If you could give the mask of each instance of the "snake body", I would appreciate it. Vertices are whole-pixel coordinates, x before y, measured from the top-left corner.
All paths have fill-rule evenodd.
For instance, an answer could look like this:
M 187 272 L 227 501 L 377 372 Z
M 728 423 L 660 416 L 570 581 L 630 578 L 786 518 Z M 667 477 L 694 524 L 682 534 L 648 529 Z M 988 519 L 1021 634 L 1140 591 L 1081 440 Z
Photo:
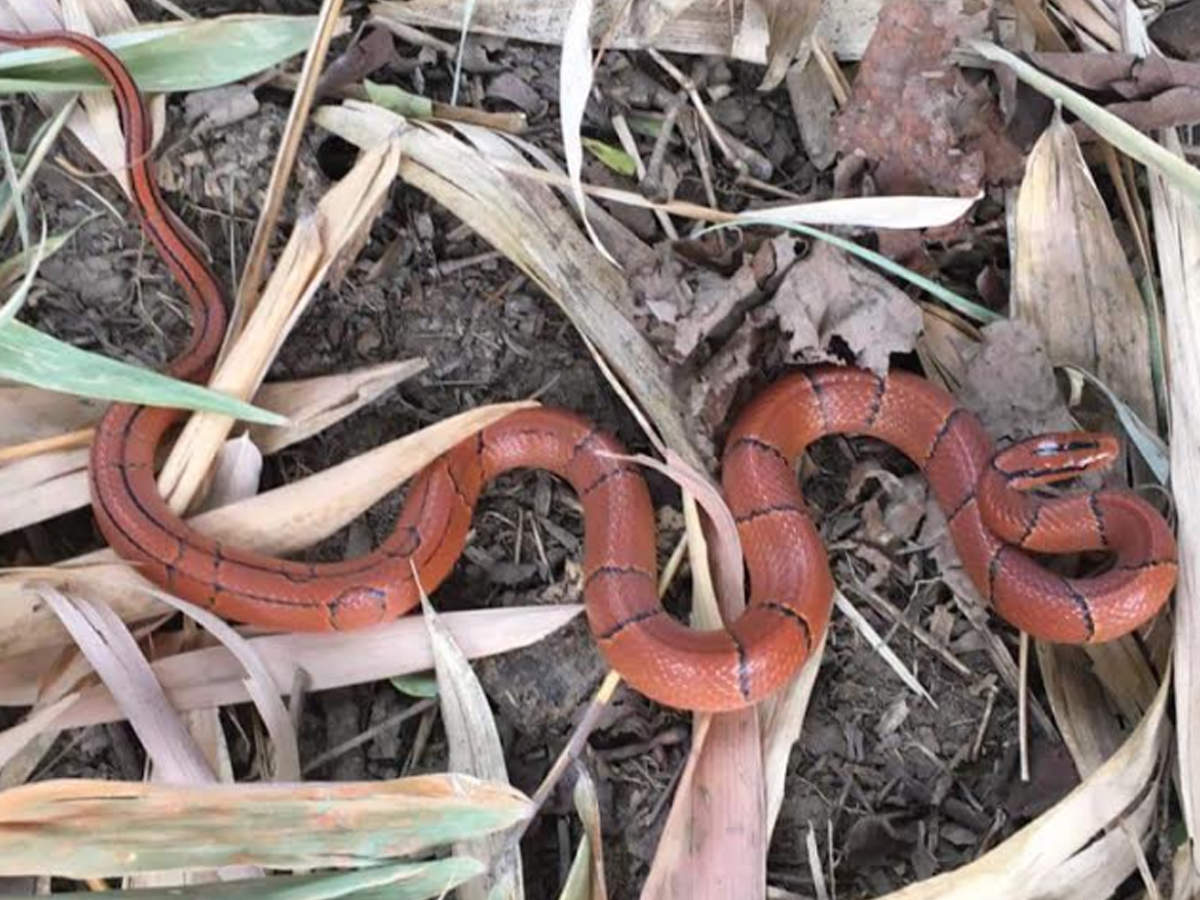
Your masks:
M 1076 643 L 1109 640 L 1140 626 L 1161 609 L 1174 585 L 1177 571 L 1174 535 L 1156 510 L 1131 492 L 1104 490 L 1044 501 L 1027 491 L 1104 465 L 1116 455 L 1114 439 L 1084 432 L 1040 436 L 997 454 L 978 419 L 930 382 L 899 371 L 882 378 L 857 368 L 818 366 L 787 375 L 754 398 L 727 437 L 721 481 L 742 542 L 750 585 L 747 609 L 724 630 L 702 632 L 687 628 L 664 611 L 657 596 L 654 516 L 646 485 L 617 442 L 574 413 L 544 408 L 513 413 L 438 458 L 415 478 L 392 535 L 366 557 L 316 565 L 272 558 L 224 545 L 193 530 L 166 506 L 155 485 L 154 460 L 159 443 L 180 412 L 116 402 L 101 418 L 88 467 L 96 519 L 113 549 L 165 589 L 230 619 L 285 630 L 327 631 L 368 626 L 398 617 L 418 604 L 417 582 L 431 593 L 450 573 L 464 546 L 476 501 L 488 481 L 513 468 L 544 468 L 568 481 L 581 499 L 585 531 L 583 558 L 584 594 L 590 628 L 607 660 L 635 689 L 660 702 L 680 708 L 713 711 L 744 707 L 772 694 L 803 666 L 828 623 L 833 587 L 826 555 L 796 482 L 795 464 L 808 445 L 826 435 L 845 434 L 876 437 L 899 449 L 925 472 L 967 573 L 1000 617 L 1041 639 Z M 98 40 L 71 32 L 0 33 L 0 43 L 66 47 L 92 61 L 112 87 L 124 123 L 133 197 L 143 228 L 190 302 L 193 330 L 189 345 L 167 368 L 176 377 L 201 381 L 210 371 L 226 325 L 222 287 L 160 197 L 152 172 L 149 119 L 138 89 L 120 61 Z M 1025 551 L 1057 552 L 1112 550 L 1116 562 L 1100 576 L 1082 579 L 1065 578 L 1036 563 Z

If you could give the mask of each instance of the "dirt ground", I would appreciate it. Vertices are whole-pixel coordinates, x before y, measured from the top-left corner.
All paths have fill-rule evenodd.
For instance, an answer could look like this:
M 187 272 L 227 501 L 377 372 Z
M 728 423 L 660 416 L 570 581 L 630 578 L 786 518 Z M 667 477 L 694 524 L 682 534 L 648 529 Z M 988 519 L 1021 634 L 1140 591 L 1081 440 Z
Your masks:
M 872 442 L 830 439 L 814 452 L 804 487 L 833 551 L 834 570 L 847 595 L 930 692 L 928 702 L 906 689 L 843 614 L 836 614 L 802 738 L 792 753 L 786 798 L 770 851 L 769 883 L 804 896 L 814 895 L 804 838 L 811 827 L 822 856 L 833 858 L 837 897 L 869 897 L 972 860 L 1069 790 L 1074 771 L 1057 737 L 1032 724 L 1034 782 L 1022 785 L 1016 778 L 1016 705 L 971 629 L 956 631 L 948 648 L 967 668 L 957 671 L 909 630 L 953 603 L 928 553 L 906 558 L 868 592 L 858 591 L 887 547 L 871 546 L 864 507 L 890 502 L 877 481 L 846 493 L 854 467 L 877 460 L 903 476 L 913 469 Z M 325 374 L 415 356 L 430 360 L 428 370 L 326 432 L 267 460 L 263 488 L 289 481 L 476 404 L 531 396 L 587 414 L 637 449 L 649 449 L 563 315 L 506 261 L 490 258 L 452 266 L 492 250 L 422 194 L 398 183 L 361 256 L 337 291 L 325 290 L 291 335 L 270 375 L 276 379 Z M 104 214 L 82 228 L 70 246 L 42 267 L 46 289 L 24 317 L 79 346 L 158 366 L 174 352 L 186 327 L 177 291 L 131 220 Z M 444 609 L 572 599 L 563 583 L 565 562 L 577 558 L 581 522 L 565 488 L 543 473 L 506 476 L 486 494 L 476 518 L 471 552 L 434 599 Z M 608 880 L 614 898 L 633 898 L 645 876 L 689 743 L 688 718 L 623 691 L 584 756 L 601 789 Z M 291 97 L 261 88 L 257 115 L 196 137 L 185 132 L 178 97 L 170 102 L 169 201 L 207 245 L 224 280 L 244 258 Z M 558 752 L 604 670 L 582 622 L 541 644 L 477 666 L 495 706 L 513 783 L 532 792 Z M 733 91 L 715 112 L 728 129 L 776 163 L 774 182 L 800 194 L 830 181 L 804 159 L 785 91 L 757 94 L 758 68 L 731 64 Z M 443 768 L 446 751 L 435 716 L 417 716 L 308 774 L 321 779 L 383 778 Z M 385 682 L 316 694 L 303 715 L 302 750 L 308 760 L 413 703 Z M 142 753 L 124 725 L 65 734 L 36 776 L 141 777 Z M 578 833 L 567 794 L 553 800 L 522 842 L 530 900 L 556 897 Z M 487 45 L 497 72 L 514 71 L 544 100 L 544 111 L 531 117 L 531 139 L 557 152 L 556 51 L 496 40 Z M 99 545 L 88 510 L 0 538 L 0 560 L 47 562 Z M 280 247 L 295 218 L 328 184 L 345 149 L 313 127 L 306 138 L 276 245 Z M 50 166 L 36 183 L 37 196 L 55 230 L 65 228 L 99 208 L 95 200 Z M 339 558 L 385 536 L 401 499 L 393 496 L 311 552 L 312 558 Z M 527 554 L 514 559 L 515 522 L 521 514 L 549 521 L 548 569 Z M 238 772 L 253 775 L 247 710 L 232 709 L 225 719 Z M 445 65 L 424 66 L 422 93 L 448 100 L 449 78 Z M 693 166 L 682 156 L 680 199 L 705 200 Z M 261 0 L 258 12 L 316 12 L 316 1 Z M 247 9 L 237 0 L 208 0 L 189 5 L 198 17 Z M 731 180 L 716 184 L 721 206 L 735 210 L 749 199 Z M 649 477 L 658 504 L 678 502 L 664 480 Z M 655 228 L 649 218 L 610 207 L 637 231 Z M 664 514 L 663 548 L 679 533 L 678 517 Z M 638 53 L 621 56 L 651 78 L 662 78 Z M 27 137 L 37 120 L 25 106 L 16 134 Z M 90 182 L 120 210 L 124 201 L 111 185 Z M 899 610 L 899 619 L 863 598 L 874 592 Z M 622 183 L 593 163 L 584 178 Z M 133 4 L 144 20 L 157 16 L 153 3 Z M 412 91 L 412 75 L 393 73 L 387 77 Z M 1012 647 L 1014 632 L 996 625 Z M 402 57 L 417 52 L 397 42 Z

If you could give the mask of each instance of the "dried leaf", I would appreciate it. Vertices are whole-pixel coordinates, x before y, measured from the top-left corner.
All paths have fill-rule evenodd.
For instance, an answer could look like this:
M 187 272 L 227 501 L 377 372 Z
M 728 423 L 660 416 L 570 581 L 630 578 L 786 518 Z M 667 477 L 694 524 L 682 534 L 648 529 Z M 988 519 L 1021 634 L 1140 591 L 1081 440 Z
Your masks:
M 1071 363 L 1097 375 L 1146 422 L 1156 421 L 1146 308 L 1102 200 L 1071 131 L 1057 114 L 1030 154 L 1016 209 L 1013 239 L 1015 243 L 1012 307 L 1013 318 L 1033 324 L 1055 363 Z
M 796 263 L 786 274 L 771 303 L 779 316 L 779 327 L 790 336 L 788 351 L 792 359 L 805 362 L 827 361 L 836 358 L 827 351 L 834 336 L 842 339 L 854 354 L 858 364 L 882 375 L 888 370 L 891 353 L 910 351 L 922 326 L 922 312 L 905 294 L 880 275 L 844 253 L 822 242 L 816 242 L 808 257 Z
M 767 50 L 767 68 L 757 89 L 764 92 L 773 90 L 779 86 L 792 62 L 801 52 L 802 48 L 815 29 L 821 9 L 821 0 L 757 0 L 765 9 L 769 39 Z
M 447 737 L 449 770 L 500 783 L 508 783 L 508 776 L 498 731 L 486 696 L 465 655 L 430 603 L 427 596 L 421 590 L 421 605 L 438 680 L 438 698 Z M 489 870 L 484 878 L 464 886 L 458 891 L 463 900 L 520 900 L 524 895 L 524 879 L 519 849 L 506 832 L 501 832 L 455 844 L 455 853 L 489 860 Z M 414 578 L 418 577 L 414 566 Z

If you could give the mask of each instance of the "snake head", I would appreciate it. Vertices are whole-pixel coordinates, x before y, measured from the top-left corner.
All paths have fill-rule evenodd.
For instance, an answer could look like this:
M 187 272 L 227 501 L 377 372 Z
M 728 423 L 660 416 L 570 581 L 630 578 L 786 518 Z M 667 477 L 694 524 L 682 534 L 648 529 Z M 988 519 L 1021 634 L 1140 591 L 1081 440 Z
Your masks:
M 1113 435 L 1080 431 L 1043 434 L 1020 442 L 997 453 L 993 458 L 992 464 L 1004 477 L 1009 487 L 1023 491 L 1080 476 L 1085 473 L 1107 468 L 1119 455 L 1119 444 Z

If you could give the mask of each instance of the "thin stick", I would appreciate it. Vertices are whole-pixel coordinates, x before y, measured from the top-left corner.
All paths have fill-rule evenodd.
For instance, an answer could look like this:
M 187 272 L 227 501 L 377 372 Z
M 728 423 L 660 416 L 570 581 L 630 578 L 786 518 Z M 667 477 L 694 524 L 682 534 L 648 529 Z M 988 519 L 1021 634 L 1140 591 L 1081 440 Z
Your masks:
M 1018 716 L 1020 769 L 1021 781 L 1026 782 L 1030 781 L 1030 775 L 1028 753 L 1028 719 L 1027 704 L 1029 641 L 1029 635 L 1021 630 L 1019 646 L 1019 671 L 1017 696 L 1018 700 Z
M 304 127 L 314 99 L 317 81 L 343 5 L 343 0 L 323 0 L 317 33 L 306 55 L 298 85 L 268 186 L 265 206 L 257 222 L 245 269 L 238 289 L 237 300 L 227 339 L 240 333 L 258 301 L 270 241 L 282 208 L 285 187 L 293 169 Z
M 24 443 L 0 448 L 0 463 L 6 463 L 48 452 L 75 448 L 89 445 L 95 428 L 89 427 Z

